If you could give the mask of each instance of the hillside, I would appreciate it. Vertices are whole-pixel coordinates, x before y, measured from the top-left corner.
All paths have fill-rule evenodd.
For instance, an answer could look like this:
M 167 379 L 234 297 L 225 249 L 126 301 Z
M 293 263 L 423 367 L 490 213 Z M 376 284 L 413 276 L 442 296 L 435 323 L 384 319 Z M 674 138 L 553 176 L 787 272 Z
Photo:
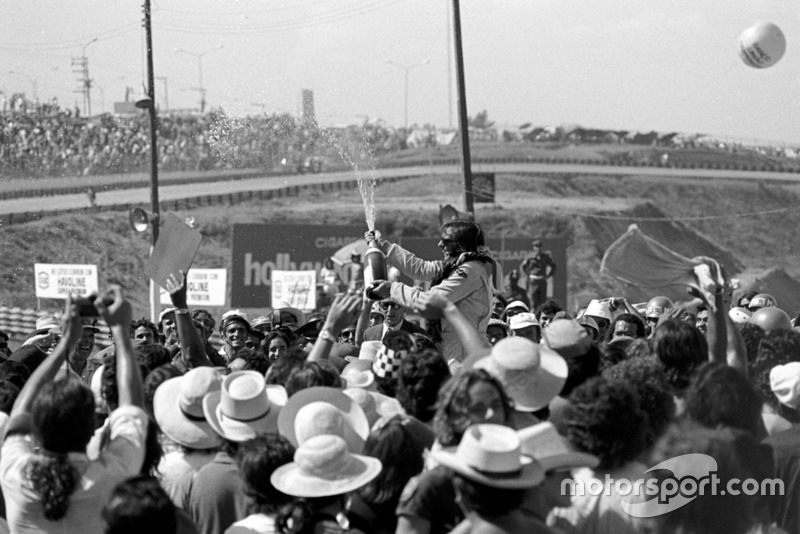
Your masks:
M 769 268 L 780 267 L 793 279 L 800 278 L 800 250 L 795 230 L 800 222 L 799 186 L 710 180 L 594 176 L 587 174 L 566 176 L 498 175 L 496 205 L 477 205 L 477 217 L 488 234 L 510 237 L 563 236 L 569 240 L 569 308 L 585 303 L 594 294 L 621 294 L 627 291 L 616 282 L 599 274 L 600 259 L 606 246 L 633 222 L 669 246 L 688 255 L 705 254 L 717 257 L 735 273 L 742 272 L 751 280 Z M 149 247 L 148 235 L 135 235 L 128 227 L 126 212 L 106 212 L 90 215 L 66 215 L 0 229 L 1 304 L 35 308 L 32 263 L 97 263 L 102 285 L 119 282 L 133 296 L 137 316 L 147 313 L 147 286 L 142 270 Z M 232 222 L 277 222 L 293 224 L 365 224 L 363 206 L 357 190 L 334 193 L 302 193 L 300 197 L 267 201 L 249 201 L 230 206 L 204 207 L 177 213 L 181 216 L 193 216 L 205 237 L 195 264 L 204 267 L 229 267 Z M 380 185 L 375 192 L 377 227 L 387 235 L 433 235 L 437 230 L 438 204 L 462 205 L 461 180 L 455 176 L 433 178 L 418 178 Z

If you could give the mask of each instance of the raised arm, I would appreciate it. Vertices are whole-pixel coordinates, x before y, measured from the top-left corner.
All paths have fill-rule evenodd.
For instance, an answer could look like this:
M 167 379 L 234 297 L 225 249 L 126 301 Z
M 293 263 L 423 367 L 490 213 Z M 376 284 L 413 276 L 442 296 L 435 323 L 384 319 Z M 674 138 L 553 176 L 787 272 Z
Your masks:
M 339 335 L 342 329 L 351 324 L 361 309 L 360 305 L 362 298 L 360 294 L 356 293 L 348 293 L 350 294 L 340 295 L 335 298 L 331 306 L 322 329 L 307 359 L 308 362 L 323 360 L 328 358 L 332 347 Z
M 130 303 L 123 297 L 121 287 L 117 285 L 111 285 L 103 295 L 95 300 L 95 306 L 111 329 L 116 348 L 116 363 L 117 383 L 119 398 L 119 406 L 132 405 L 142 407 L 144 398 L 141 378 L 134 351 L 128 332 L 132 312 Z
M 181 350 L 180 357 L 189 369 L 202 366 L 212 366 L 212 362 L 208 359 L 202 338 L 194 326 L 187 304 L 187 277 L 185 271 L 180 271 L 178 279 L 174 274 L 170 274 L 166 282 L 168 291 L 173 305 L 176 309 L 175 315 L 176 325 Z
M 82 337 L 82 322 L 78 310 L 78 306 L 74 304 L 72 298 L 68 297 L 62 317 L 62 337 L 53 351 L 34 371 L 23 387 L 10 413 L 10 419 L 6 434 L 19 433 L 29 433 L 33 431 L 32 420 L 28 417 L 16 417 L 18 416 L 31 413 L 33 402 L 44 385 L 53 381 L 57 373 L 62 366 L 67 356 Z M 129 334 L 126 330 L 125 337 Z

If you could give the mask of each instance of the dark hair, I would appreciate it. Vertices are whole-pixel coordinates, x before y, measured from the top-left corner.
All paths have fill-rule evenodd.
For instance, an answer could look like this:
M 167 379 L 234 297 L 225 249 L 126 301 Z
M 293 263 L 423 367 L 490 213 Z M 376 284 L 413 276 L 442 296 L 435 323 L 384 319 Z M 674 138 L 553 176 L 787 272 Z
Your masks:
M 145 378 L 150 371 L 162 365 L 169 363 L 172 359 L 171 355 L 168 349 L 162 345 L 157 343 L 143 345 L 137 345 L 135 348 L 135 354 L 137 361 L 147 370 L 141 375 Z
M 628 359 L 627 348 L 628 344 L 624 344 L 620 342 L 616 342 L 614 343 L 606 343 L 602 345 L 601 352 L 601 359 L 600 368 L 601 372 L 614 366 Z
M 397 380 L 396 397 L 406 412 L 423 422 L 428 422 L 433 419 L 436 409 L 436 399 L 441 386 L 450 376 L 449 367 L 440 353 L 432 349 L 426 349 L 402 360 L 398 371 Z
M 334 496 L 314 498 L 296 498 L 290 503 L 282 507 L 276 516 L 275 521 L 275 526 L 277 531 L 282 534 L 314 534 L 317 522 L 325 519 L 318 515 L 318 511 L 336 506 L 344 508 L 344 501 L 342 495 L 334 495 Z
M 7 360 L 0 363 L 0 380 L 5 380 L 11 382 L 19 388 L 22 388 L 30 376 L 31 372 L 28 366 L 20 362 L 9 360 Z
M 766 333 L 760 341 L 755 359 L 750 362 L 748 366 L 749 373 L 762 403 L 766 403 L 776 409 L 780 404 L 771 389 L 770 380 L 770 373 L 773 367 L 795 361 L 800 361 L 800 333 L 793 330 L 783 329 Z
M 766 333 L 760 326 L 750 323 L 745 323 L 739 326 L 739 330 L 745 345 L 747 353 L 748 370 L 750 375 L 754 377 L 754 370 L 752 366 L 758 355 L 759 344 L 766 334 Z
M 176 509 L 169 497 L 156 479 L 146 476 L 138 476 L 127 480 L 117 485 L 114 489 L 108 503 L 102 511 L 102 517 L 106 524 L 106 534 L 138 534 L 144 532 L 151 534 L 173 534 L 178 526 Z
M 645 434 L 645 447 L 651 447 L 664 432 L 675 416 L 676 408 L 665 373 L 657 361 L 651 357 L 625 360 L 605 370 L 602 376 L 609 379 L 624 382 L 631 385 L 638 395 L 640 405 L 647 418 L 647 422 Z
M 497 488 L 484 485 L 457 474 L 453 478 L 453 484 L 457 492 L 466 502 L 467 507 L 475 511 L 479 516 L 487 518 L 504 516 L 521 507 L 526 493 L 526 489 L 511 489 Z
M 116 371 L 116 354 L 113 352 L 108 352 L 103 359 L 103 369 L 101 379 L 101 394 L 107 405 L 109 413 L 114 410 L 119 406 L 119 395 Z M 150 373 L 143 363 L 138 362 L 139 371 L 144 378 Z
M 484 369 L 469 369 L 459 373 L 446 382 L 439 392 L 436 413 L 434 417 L 434 430 L 440 444 L 445 447 L 458 445 L 466 429 L 473 424 L 469 412 L 469 391 L 472 386 L 481 382 L 487 383 L 496 388 L 505 408 L 504 419 L 508 421 L 512 412 L 511 403 L 501 383 Z
M 612 469 L 623 465 L 637 457 L 644 450 L 645 444 L 644 438 L 647 421 L 646 415 L 639 406 L 640 401 L 635 391 L 627 383 L 595 376 L 573 391 L 564 415 L 564 425 L 568 441 L 581 451 L 596 455 L 600 458 L 599 468 L 604 469 Z
M 240 445 L 236 454 L 236 461 L 239 474 L 244 484 L 244 493 L 249 499 L 248 505 L 249 513 L 275 514 L 280 507 L 291 502 L 292 498 L 282 493 L 272 486 L 270 479 L 273 472 L 282 465 L 292 462 L 295 448 L 287 439 L 276 433 L 269 433 L 244 442 Z
M 306 360 L 307 354 L 300 348 L 295 347 L 290 349 L 286 355 L 277 359 L 271 364 L 266 376 L 266 384 L 274 384 L 285 385 L 289 377 L 294 370 L 302 367 Z
M 316 386 L 324 386 L 338 388 L 342 388 L 342 382 L 338 372 L 335 367 L 327 361 L 311 362 L 305 361 L 300 367 L 293 369 L 286 382 L 285 387 L 287 394 L 290 398 L 295 393 L 300 390 Z
M 743 301 L 747 300 L 749 305 L 750 300 L 760 292 L 753 290 L 749 290 L 740 296 L 738 300 L 736 306 L 741 307 L 748 308 L 747 304 L 742 304 Z
M 705 336 L 693 325 L 681 320 L 670 319 L 659 323 L 652 338 L 652 347 L 654 355 L 659 359 L 673 388 L 679 393 L 686 389 L 696 368 L 708 360 L 708 346 Z
M 8 380 L 0 379 L 0 411 L 6 414 L 10 414 L 14 404 L 21 390 L 16 384 Z
M 443 234 L 447 231 L 451 232 L 451 237 L 458 245 L 460 252 L 477 252 L 479 247 L 485 246 L 484 235 L 482 229 L 476 222 L 468 219 L 457 219 L 446 223 L 441 226 L 441 233 Z
M 129 335 L 132 339 L 135 335 L 136 330 L 140 327 L 144 327 L 150 330 L 153 334 L 154 340 L 159 340 L 159 334 L 158 327 L 153 323 L 149 320 L 145 318 L 141 318 L 135 321 L 131 321 L 129 329 Z
M 182 375 L 181 371 L 171 363 L 167 363 L 152 370 L 144 379 L 143 385 L 145 410 L 151 417 L 154 417 L 153 406 L 153 400 L 156 390 L 162 383 L 171 378 L 177 377 Z
M 758 394 L 745 375 L 739 371 L 725 364 L 709 361 L 698 369 L 685 395 L 685 415 L 704 426 L 711 428 L 722 425 L 740 429 L 758 435 L 762 423 L 761 416 L 762 406 Z
M 617 322 L 622 321 L 634 325 L 636 332 L 635 338 L 645 338 L 647 334 L 645 323 L 637 316 L 630 313 L 621 313 L 612 320 L 610 325 L 611 327 L 607 329 L 606 338 L 607 340 L 611 340 L 613 336 L 613 327 Z
M 724 427 L 712 429 L 686 423 L 671 426 L 665 435 L 657 444 L 651 456 L 650 466 L 666 460 L 680 458 L 684 455 L 706 454 L 716 460 L 715 477 L 719 479 L 719 486 L 725 488 L 734 479 L 743 480 L 759 477 L 759 471 L 753 467 L 761 454 L 757 441 L 748 433 Z M 678 532 L 689 534 L 745 534 L 757 521 L 756 507 L 759 503 L 759 495 L 748 495 L 744 492 L 701 492 L 696 493 L 686 504 L 655 518 L 657 532 L 663 534 Z M 656 470 L 655 474 L 661 478 L 666 472 Z
M 628 359 L 646 358 L 651 356 L 651 350 L 650 343 L 647 339 L 643 339 L 635 339 L 630 343 L 626 349 L 626 352 Z
M 424 466 L 423 454 L 425 447 L 414 436 L 407 426 L 409 421 L 408 417 L 394 416 L 381 427 L 370 434 L 365 445 L 363 454 L 380 459 L 383 467 L 379 476 L 358 490 L 358 493 L 366 503 L 394 512 L 398 504 L 403 490 L 410 479 L 420 473 Z
M 548 299 L 534 308 L 534 313 L 537 319 L 537 320 L 542 313 L 550 314 L 554 314 L 560 311 L 564 311 L 560 304 L 556 301 L 552 299 Z
M 267 356 L 260 350 L 242 349 L 236 358 L 242 358 L 246 361 L 242 369 L 243 370 L 251 370 L 256 371 L 265 376 L 270 366 L 270 362 Z M 248 352 L 243 354 L 243 350 L 247 350 Z
M 566 359 L 568 367 L 568 375 L 564 385 L 559 395 L 562 397 L 568 397 L 575 388 L 592 378 L 599 375 L 602 354 L 600 350 L 593 342 L 586 353 L 580 356 Z
M 190 315 L 193 320 L 197 320 L 201 322 L 209 335 L 213 332 L 216 325 L 216 322 L 213 316 L 208 310 L 202 309 L 193 309 Z
M 56 521 L 64 517 L 69 507 L 69 499 L 81 476 L 69 461 L 67 455 L 71 452 L 84 452 L 94 430 L 94 414 L 95 408 L 94 397 L 90 389 L 77 380 L 68 378 L 45 384 L 34 400 L 32 408 L 33 421 L 37 435 L 45 452 L 29 466 L 27 477 L 34 491 L 39 495 L 43 508 L 44 517 L 50 521 Z

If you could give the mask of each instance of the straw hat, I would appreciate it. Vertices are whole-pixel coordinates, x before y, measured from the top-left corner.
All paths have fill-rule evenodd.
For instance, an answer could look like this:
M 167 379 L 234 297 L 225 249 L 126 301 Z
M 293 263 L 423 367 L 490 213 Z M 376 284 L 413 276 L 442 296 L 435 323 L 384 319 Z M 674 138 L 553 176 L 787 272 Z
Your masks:
M 255 371 L 236 371 L 224 378 L 220 390 L 209 393 L 203 399 L 203 413 L 214 431 L 227 440 L 241 442 L 277 430 L 277 421 L 281 408 L 271 397 L 280 397 L 282 388 L 267 386 L 263 375 Z
M 515 404 L 515 410 L 526 412 L 536 411 L 547 406 L 554 397 L 560 393 L 568 374 L 568 366 L 564 358 L 547 346 L 537 344 L 526 338 L 515 336 L 500 340 L 492 348 L 489 355 L 478 359 L 474 363 L 473 367 L 484 369 L 500 381 Z
M 586 354 L 592 346 L 593 342 L 586 331 L 577 320 L 566 319 L 554 320 L 546 326 L 542 333 L 542 344 L 552 349 L 565 358 L 574 358 Z
M 541 465 L 531 458 L 522 454 L 520 438 L 513 429 L 500 425 L 482 424 L 469 427 L 457 448 L 450 448 L 432 452 L 433 459 L 462 476 L 468 479 L 490 487 L 505 489 L 523 489 L 536 486 L 544 480 L 544 471 Z
M 363 449 L 368 436 L 370 426 L 366 415 L 358 403 L 340 390 L 335 388 L 318 386 L 300 390 L 291 396 L 279 415 L 277 423 L 279 433 L 285 437 L 296 447 L 312 437 L 324 434 L 337 435 L 345 440 L 351 452 L 360 453 Z
M 297 497 L 310 498 L 325 497 L 349 493 L 365 485 L 377 477 L 383 468 L 379 459 L 350 453 L 344 440 L 338 436 L 321 435 L 309 439 L 298 448 L 294 456 L 294 462 L 278 467 L 271 476 L 270 481 L 275 488 L 285 494 Z
M 208 422 L 204 414 L 203 399 L 210 393 L 220 391 L 222 378 L 217 371 L 210 367 L 198 367 L 189 371 L 184 375 L 167 380 L 157 387 L 153 400 L 153 406 L 155 418 L 164 434 L 177 443 L 195 449 L 209 449 L 217 447 L 221 444 L 221 439 Z
M 794 409 L 800 408 L 800 362 L 790 362 L 786 364 L 774 366 L 770 372 L 770 387 L 780 403 Z
M 344 389 L 342 392 L 352 399 L 359 405 L 366 415 L 370 429 L 377 420 L 385 416 L 389 416 L 399 414 L 406 414 L 401 404 L 396 399 L 382 394 L 378 392 L 356 387 Z
M 378 351 L 382 345 L 382 341 L 379 340 L 363 341 L 360 350 L 359 355 L 359 359 L 371 361 L 375 360 Z
M 584 313 L 584 315 L 589 315 L 595 317 L 599 317 L 611 321 L 612 318 L 608 302 L 603 300 L 595 299 L 591 300 Z
M 305 324 L 306 321 L 305 316 L 302 311 L 296 308 L 291 306 L 288 302 L 284 301 L 277 301 L 273 307 L 273 315 L 279 320 L 275 322 L 280 322 L 280 312 L 286 312 L 291 314 L 295 319 L 297 323 L 295 327 L 299 327 Z
M 372 371 L 372 362 L 369 360 L 359 360 L 350 361 L 344 368 L 341 373 L 341 377 L 345 379 L 348 387 L 368 389 L 374 386 L 375 377 Z
M 567 441 L 560 435 L 553 424 L 549 422 L 543 422 L 517 431 L 521 441 L 521 449 L 523 453 L 534 458 L 546 472 L 557 470 L 585 467 L 594 468 L 599 464 L 599 458 L 591 454 L 576 451 L 570 448 Z

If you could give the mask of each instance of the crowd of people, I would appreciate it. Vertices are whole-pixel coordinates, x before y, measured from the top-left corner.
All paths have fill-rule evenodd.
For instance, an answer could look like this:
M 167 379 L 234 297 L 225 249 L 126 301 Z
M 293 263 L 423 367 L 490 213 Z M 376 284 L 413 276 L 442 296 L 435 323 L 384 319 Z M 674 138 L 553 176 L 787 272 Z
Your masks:
M 567 310 L 550 298 L 533 307 L 503 292 L 498 267 L 489 254 L 479 224 L 456 218 L 441 225 L 441 260 L 421 259 L 372 230 L 364 237 L 385 255 L 387 265 L 416 281 L 415 286 L 381 278 L 336 295 L 328 309 L 308 314 L 285 304 L 254 318 L 233 309 L 218 317 L 187 306 L 185 273 L 174 273 L 166 284 L 173 305 L 160 313 L 158 324 L 134 317 L 121 288 L 114 285 L 82 307 L 69 298 L 61 315 L 42 318 L 21 347 L 10 352 L 7 337 L 0 339 L 0 436 L 0 532 L 165 533 L 239 534 L 268 533 L 460 534 L 545 533 L 743 533 L 800 531 L 800 425 L 800 333 L 772 295 L 747 293 L 731 303 L 728 284 L 706 287 L 681 304 L 660 295 L 641 305 L 620 297 L 599 295 L 582 310 Z M 779 481 L 777 491 L 697 492 L 705 475 L 716 477 L 715 487 Z M 95 353 L 98 316 L 109 325 L 114 345 Z M 208 339 L 218 331 L 224 345 L 218 350 Z M 702 469 L 701 454 L 712 459 L 713 468 Z

